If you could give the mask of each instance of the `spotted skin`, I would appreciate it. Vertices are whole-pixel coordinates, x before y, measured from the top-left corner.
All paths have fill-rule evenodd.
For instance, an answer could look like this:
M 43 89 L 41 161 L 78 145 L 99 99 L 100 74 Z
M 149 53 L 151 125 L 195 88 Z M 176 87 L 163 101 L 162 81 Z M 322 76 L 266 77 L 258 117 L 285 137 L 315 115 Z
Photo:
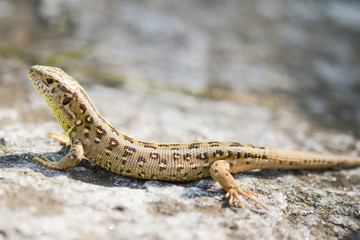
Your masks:
M 32 159 L 51 169 L 64 170 L 76 166 L 84 156 L 104 168 L 118 174 L 138 178 L 171 181 L 188 181 L 205 178 L 210 176 L 222 186 L 231 206 L 235 199 L 245 208 L 240 196 L 250 199 L 267 210 L 268 208 L 254 198 L 256 194 L 250 191 L 242 189 L 235 181 L 231 173 L 259 169 L 273 168 L 280 169 L 305 169 L 339 167 L 348 167 L 360 165 L 360 157 L 328 156 L 317 154 L 292 151 L 266 147 L 262 147 L 236 142 L 220 142 L 168 143 L 157 144 L 137 140 L 123 134 L 110 125 L 100 114 L 92 103 L 83 88 L 74 79 L 59 68 L 37 65 L 30 68 L 28 72 L 29 79 L 46 101 L 70 140 L 63 140 L 58 136 L 54 135 L 57 140 L 71 144 L 70 152 L 59 161 L 50 160 L 43 156 Z

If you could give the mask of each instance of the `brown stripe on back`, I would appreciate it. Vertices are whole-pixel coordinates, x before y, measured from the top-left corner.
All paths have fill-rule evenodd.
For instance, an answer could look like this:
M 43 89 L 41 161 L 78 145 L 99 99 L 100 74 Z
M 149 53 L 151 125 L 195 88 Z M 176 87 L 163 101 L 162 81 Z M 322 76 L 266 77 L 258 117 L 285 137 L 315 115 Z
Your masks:
M 151 144 L 145 144 L 144 147 L 147 148 L 157 149 L 157 147 Z
M 110 128 L 112 132 L 113 132 L 117 135 L 119 136 L 120 135 L 118 131 L 113 127 L 110 125 L 109 126 Z
M 169 147 L 171 145 L 167 144 L 158 144 L 159 147 Z
M 131 142 L 129 143 L 134 143 L 134 140 L 132 138 L 125 135 L 123 137 L 125 140 Z
M 244 145 L 240 143 L 236 142 L 231 142 L 229 146 L 232 147 L 244 147 Z

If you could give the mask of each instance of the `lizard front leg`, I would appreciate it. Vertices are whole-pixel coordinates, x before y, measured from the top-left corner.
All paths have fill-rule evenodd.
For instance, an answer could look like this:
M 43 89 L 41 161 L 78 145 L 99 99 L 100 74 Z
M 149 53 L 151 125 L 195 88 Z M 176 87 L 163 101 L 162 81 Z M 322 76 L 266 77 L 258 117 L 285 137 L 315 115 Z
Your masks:
M 250 191 L 242 189 L 235 181 L 235 180 L 229 171 L 230 167 L 229 163 L 223 160 L 218 160 L 213 163 L 212 164 L 210 168 L 210 174 L 213 179 L 218 182 L 227 193 L 225 198 L 229 198 L 229 205 L 232 205 L 235 197 L 238 200 L 244 210 L 245 206 L 241 199 L 240 196 L 241 195 L 249 199 L 258 204 L 267 210 L 269 209 L 263 204 L 258 201 L 251 196 L 252 195 L 256 197 L 256 194 Z
M 73 167 L 77 165 L 81 160 L 84 154 L 83 144 L 78 140 L 73 143 L 69 152 L 69 153 L 64 156 L 60 161 L 56 162 L 57 161 L 53 158 L 50 160 L 44 156 L 38 157 L 33 158 L 32 160 L 39 163 L 48 168 L 58 170 L 65 170 Z

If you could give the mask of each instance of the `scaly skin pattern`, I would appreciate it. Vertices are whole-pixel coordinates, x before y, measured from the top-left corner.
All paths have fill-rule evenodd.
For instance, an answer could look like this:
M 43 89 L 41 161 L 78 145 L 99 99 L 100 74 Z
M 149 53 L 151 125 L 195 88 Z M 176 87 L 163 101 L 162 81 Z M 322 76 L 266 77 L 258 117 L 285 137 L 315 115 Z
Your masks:
M 328 156 L 311 153 L 298 152 L 266 147 L 261 147 L 235 142 L 214 142 L 174 143 L 163 143 L 163 144 L 140 141 L 123 134 L 110 125 L 99 113 L 82 87 L 74 79 L 59 68 L 35 65 L 30 68 L 28 72 L 29 79 L 38 91 L 45 99 L 64 130 L 70 141 L 65 140 L 57 135 L 52 136 L 63 143 L 68 142 L 71 147 L 70 152 L 56 163 L 55 159 L 50 160 L 43 156 L 32 159 L 51 169 L 64 170 L 76 166 L 84 156 L 102 167 L 115 173 L 136 178 L 171 181 L 190 181 L 211 176 L 214 180 L 218 182 L 227 193 L 230 206 L 236 198 L 244 209 L 244 205 L 239 196 L 242 195 L 267 209 L 267 207 L 255 199 L 256 193 L 240 188 L 230 173 L 232 173 L 256 169 L 307 169 L 341 167 L 348 167 L 360 165 L 360 157 Z

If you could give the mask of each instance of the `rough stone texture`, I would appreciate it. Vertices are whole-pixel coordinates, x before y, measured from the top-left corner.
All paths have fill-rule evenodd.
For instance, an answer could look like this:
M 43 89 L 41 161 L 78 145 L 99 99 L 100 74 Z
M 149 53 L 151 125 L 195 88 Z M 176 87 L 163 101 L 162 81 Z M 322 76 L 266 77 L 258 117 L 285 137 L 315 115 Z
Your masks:
M 220 186 L 209 178 L 182 184 L 139 180 L 112 174 L 84 159 L 77 167 L 64 172 L 54 171 L 40 166 L 29 159 L 39 154 L 60 158 L 68 151 L 58 143 L 46 137 L 49 132 L 61 132 L 61 128 L 42 99 L 32 87 L 26 77 L 27 68 L 34 63 L 61 66 L 81 82 L 104 117 L 122 132 L 139 139 L 158 142 L 191 141 L 199 139 L 237 141 L 260 145 L 332 154 L 357 155 L 360 149 L 359 130 L 360 110 L 357 105 L 360 99 L 359 70 L 360 4 L 356 1 L 283 1 L 279 0 L 247 1 L 155 1 L 122 1 L 56 0 L 40 1 L 0 0 L 0 239 L 299 239 L 360 239 L 360 168 L 307 171 L 264 170 L 235 174 L 236 181 L 243 187 L 258 193 L 259 199 L 271 209 L 266 211 L 246 200 L 247 210 L 228 206 Z

